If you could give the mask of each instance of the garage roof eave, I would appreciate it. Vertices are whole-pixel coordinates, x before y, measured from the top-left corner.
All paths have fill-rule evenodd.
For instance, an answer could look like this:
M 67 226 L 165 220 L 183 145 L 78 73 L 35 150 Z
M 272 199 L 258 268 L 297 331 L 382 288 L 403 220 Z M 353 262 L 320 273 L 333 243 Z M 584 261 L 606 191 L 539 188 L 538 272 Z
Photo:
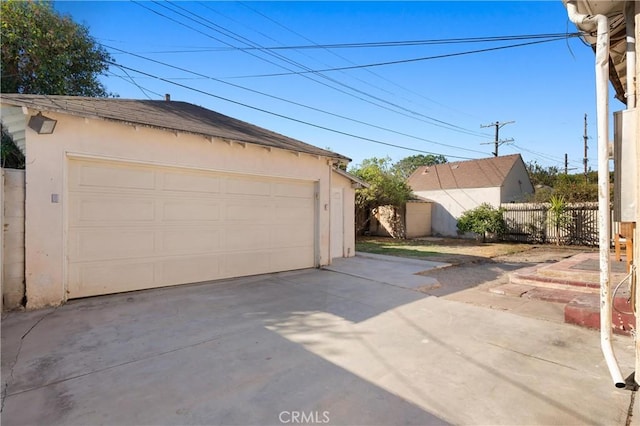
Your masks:
M 168 131 L 198 135 L 208 138 L 217 138 L 269 148 L 277 148 L 282 150 L 336 160 L 347 163 L 351 161 L 348 157 L 277 133 L 187 102 L 142 100 L 113 98 L 94 98 L 70 96 L 7 94 L 2 94 L 0 100 L 2 104 L 25 107 L 34 111 L 52 112 L 86 118 L 116 122 Z

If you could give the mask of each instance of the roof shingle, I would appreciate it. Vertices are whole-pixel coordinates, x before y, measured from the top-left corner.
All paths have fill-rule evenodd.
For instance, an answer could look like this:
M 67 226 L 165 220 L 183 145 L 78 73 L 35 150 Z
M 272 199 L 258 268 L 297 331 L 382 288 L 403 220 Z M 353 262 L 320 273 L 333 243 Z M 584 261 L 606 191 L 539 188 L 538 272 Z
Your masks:
M 2 103 L 29 108 L 40 111 L 49 111 L 88 118 L 96 118 L 152 127 L 167 130 L 185 132 L 275 148 L 350 161 L 347 157 L 303 142 L 187 102 L 173 101 L 140 100 L 113 98 L 96 98 L 68 96 L 10 94 L 1 94 Z
M 413 191 L 423 191 L 445 189 L 478 188 L 500 187 L 516 162 L 522 161 L 520 154 L 487 158 L 460 162 L 456 162 L 420 167 L 409 177 L 408 182 Z

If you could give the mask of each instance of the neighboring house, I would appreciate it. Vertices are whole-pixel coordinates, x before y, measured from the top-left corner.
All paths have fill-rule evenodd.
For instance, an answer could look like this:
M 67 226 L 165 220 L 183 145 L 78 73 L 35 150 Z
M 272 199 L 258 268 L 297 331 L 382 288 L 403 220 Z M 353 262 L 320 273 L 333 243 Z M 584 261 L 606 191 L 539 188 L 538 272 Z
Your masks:
M 354 216 L 354 191 L 362 182 L 335 167 L 351 160 L 343 156 L 185 102 L 4 94 L 0 97 L 3 123 L 26 156 L 24 214 L 24 275 L 27 309 L 59 304 L 73 298 L 328 265 L 333 258 L 355 255 Z
M 457 219 L 466 211 L 476 207 L 485 202 L 497 208 L 502 203 L 522 200 L 527 194 L 532 194 L 534 190 L 524 163 L 519 153 L 512 155 L 419 167 L 409 178 L 408 182 L 415 194 L 432 201 L 431 224 L 433 235 L 452 236 L 457 236 Z

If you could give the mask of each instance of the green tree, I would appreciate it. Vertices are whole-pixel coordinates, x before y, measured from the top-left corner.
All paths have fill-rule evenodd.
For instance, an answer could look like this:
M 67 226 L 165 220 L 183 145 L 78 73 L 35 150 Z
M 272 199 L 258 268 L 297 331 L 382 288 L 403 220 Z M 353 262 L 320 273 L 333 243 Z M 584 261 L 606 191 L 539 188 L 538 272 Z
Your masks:
M 87 27 L 76 23 L 68 16 L 61 15 L 55 11 L 50 2 L 5 0 L 0 3 L 0 14 L 1 76 L 0 92 L 7 93 L 42 94 L 88 96 L 108 96 L 104 85 L 98 80 L 98 76 L 106 71 L 112 59 L 108 52 L 91 37 Z
M 394 173 L 390 158 L 372 158 L 363 160 L 361 164 L 351 169 L 350 173 L 358 177 L 368 183 L 371 187 L 356 190 L 356 194 L 355 199 L 356 207 L 366 219 L 358 225 L 363 229 L 369 223 L 372 214 L 375 209 L 381 206 L 390 205 L 397 207 L 402 207 L 411 197 L 412 191 L 403 178 Z
M 25 158 L 23 154 L 15 144 L 11 137 L 6 130 L 4 126 L 1 126 L 1 133 L 0 166 L 4 168 L 24 169 L 25 165 Z
M 554 187 L 557 178 L 560 174 L 560 170 L 556 167 L 552 166 L 545 168 L 540 165 L 535 161 L 533 161 L 526 164 L 526 167 L 531 181 L 533 186 L 535 187 L 539 185 L 551 187 Z
M 416 169 L 422 166 L 428 166 L 447 163 L 446 157 L 442 155 L 438 155 L 428 154 L 429 155 L 418 154 L 401 159 L 393 165 L 393 171 L 405 180 L 409 178 Z
M 458 230 L 464 233 L 471 232 L 481 235 L 485 243 L 487 233 L 495 233 L 499 235 L 504 234 L 507 228 L 503 217 L 503 213 L 502 209 L 496 209 L 487 203 L 482 203 L 481 205 L 473 209 L 465 211 L 458 220 L 457 225 Z

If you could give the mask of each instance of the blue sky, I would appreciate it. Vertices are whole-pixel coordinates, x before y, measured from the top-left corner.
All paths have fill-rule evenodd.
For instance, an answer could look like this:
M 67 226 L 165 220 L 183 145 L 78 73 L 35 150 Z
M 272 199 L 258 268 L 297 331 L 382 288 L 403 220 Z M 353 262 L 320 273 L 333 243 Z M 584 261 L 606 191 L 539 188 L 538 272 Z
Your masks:
M 172 99 L 190 102 L 351 157 L 354 165 L 369 157 L 390 157 L 395 161 L 418 152 L 380 144 L 375 141 L 446 156 L 451 161 L 492 156 L 494 129 L 479 126 L 497 122 L 516 121 L 500 129 L 500 138 L 515 140 L 498 148 L 501 155 L 521 153 L 526 162 L 537 161 L 540 165 L 563 167 L 566 152 L 573 174 L 582 171 L 584 113 L 589 116 L 589 167 L 596 169 L 594 53 L 577 38 L 473 54 L 356 69 L 291 75 L 304 69 L 319 70 L 435 56 L 526 42 L 520 41 L 355 48 L 303 48 L 280 50 L 245 50 L 249 46 L 282 47 L 566 33 L 575 31 L 560 0 L 527 2 L 265 2 L 54 2 L 57 10 L 88 26 L 91 34 L 111 52 L 117 63 L 130 69 L 111 67 L 110 75 L 102 78 L 108 90 L 123 98 L 162 99 L 169 92 Z M 143 74 L 139 71 L 189 87 L 182 87 Z M 612 100 L 613 110 L 622 109 L 624 105 Z M 163 62 L 181 70 L 144 59 Z

